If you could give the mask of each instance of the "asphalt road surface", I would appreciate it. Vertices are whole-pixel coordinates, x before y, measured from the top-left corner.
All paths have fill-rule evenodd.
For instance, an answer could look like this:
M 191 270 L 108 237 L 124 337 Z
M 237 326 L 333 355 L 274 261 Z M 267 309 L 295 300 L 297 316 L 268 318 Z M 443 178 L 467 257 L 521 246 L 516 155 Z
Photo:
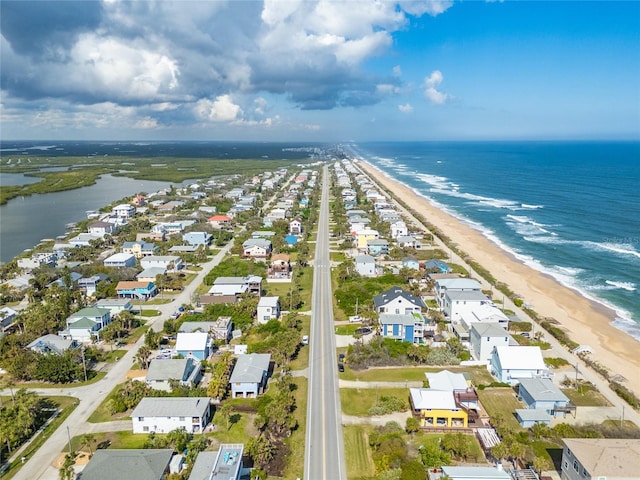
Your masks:
M 312 297 L 312 313 L 310 343 L 309 379 L 305 455 L 304 478 L 308 480 L 346 480 L 346 472 L 337 369 L 337 360 L 335 343 L 329 253 L 329 177 L 328 166 L 323 168 L 323 183 L 314 266 L 314 279 Z

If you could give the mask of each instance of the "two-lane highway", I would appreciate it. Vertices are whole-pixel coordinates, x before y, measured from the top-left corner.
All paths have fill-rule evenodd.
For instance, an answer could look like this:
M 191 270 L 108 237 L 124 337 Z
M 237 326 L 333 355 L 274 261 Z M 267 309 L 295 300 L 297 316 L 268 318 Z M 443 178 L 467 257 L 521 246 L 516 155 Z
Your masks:
M 314 279 L 312 297 L 312 313 L 310 341 L 309 378 L 304 475 L 305 480 L 346 480 L 346 472 L 337 369 L 337 363 L 332 305 L 331 274 L 329 252 L 329 171 L 326 165 L 323 170 L 323 183 L 314 266 Z

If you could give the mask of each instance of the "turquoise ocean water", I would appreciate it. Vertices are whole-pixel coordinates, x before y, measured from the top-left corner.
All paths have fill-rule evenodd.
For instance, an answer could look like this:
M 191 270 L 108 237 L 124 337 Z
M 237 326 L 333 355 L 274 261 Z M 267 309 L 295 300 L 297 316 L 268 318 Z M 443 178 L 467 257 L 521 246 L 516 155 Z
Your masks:
M 421 142 L 349 144 L 350 150 L 479 231 L 493 242 L 525 263 L 584 295 L 615 310 L 617 317 L 612 324 L 640 340 L 640 142 L 491 142 L 447 143 Z

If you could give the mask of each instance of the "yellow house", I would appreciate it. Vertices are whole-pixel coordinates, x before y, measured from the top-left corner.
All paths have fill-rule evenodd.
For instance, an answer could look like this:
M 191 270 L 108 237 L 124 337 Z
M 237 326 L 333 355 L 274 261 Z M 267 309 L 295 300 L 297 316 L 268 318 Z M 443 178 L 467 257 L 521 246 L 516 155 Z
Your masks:
M 356 233 L 357 246 L 358 250 L 363 249 L 363 250 L 367 248 L 367 243 L 369 240 L 378 239 L 379 237 L 379 232 L 375 230 L 369 229 L 364 229 Z
M 410 388 L 410 399 L 413 411 L 420 416 L 420 425 L 424 427 L 456 428 L 466 428 L 468 424 L 468 416 L 467 412 L 457 405 L 452 391 L 448 391 L 420 388 Z

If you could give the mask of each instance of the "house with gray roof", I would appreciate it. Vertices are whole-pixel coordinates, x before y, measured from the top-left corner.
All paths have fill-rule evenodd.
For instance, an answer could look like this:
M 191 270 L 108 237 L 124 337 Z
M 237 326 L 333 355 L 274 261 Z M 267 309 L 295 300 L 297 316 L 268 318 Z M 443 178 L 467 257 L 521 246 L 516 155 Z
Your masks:
M 188 480 L 239 480 L 243 472 L 243 464 L 242 459 L 244 448 L 244 444 L 221 444 L 220 449 L 216 452 L 200 452 L 196 458 L 195 462 Z
M 376 312 L 381 313 L 404 314 L 409 314 L 414 312 L 419 313 L 425 306 L 424 301 L 419 297 L 408 292 L 397 286 L 396 286 L 373 297 Z
M 473 357 L 479 361 L 489 362 L 494 347 L 499 346 L 507 346 L 516 343 L 503 327 L 500 323 L 471 323 L 471 328 L 468 332 L 468 337 L 470 344 L 470 350 Z M 463 340 L 465 330 L 461 331 L 465 326 L 461 323 L 453 324 L 454 330 L 460 339 Z
M 355 263 L 355 269 L 360 275 L 368 277 L 372 277 L 376 276 L 376 268 L 375 257 L 368 255 L 358 255 L 354 257 Z
M 139 403 L 131 414 L 134 434 L 143 433 L 168 433 L 173 430 L 183 429 L 189 433 L 202 433 L 211 418 L 210 398 L 206 397 L 145 397 Z
M 52 334 L 47 334 L 36 339 L 27 345 L 27 348 L 35 352 L 43 354 L 50 354 L 61 355 L 69 349 L 78 347 L 76 341 L 70 338 L 66 338 Z
M 145 380 L 148 385 L 155 390 L 168 391 L 172 391 L 171 382 L 173 380 L 177 381 L 182 385 L 191 387 L 197 385 L 201 378 L 201 367 L 200 363 L 192 358 L 185 358 L 177 359 L 155 359 L 151 361 Z
M 253 354 L 240 355 L 235 365 L 229 381 L 231 385 L 232 394 L 232 398 L 236 398 L 240 396 L 247 398 L 256 397 L 263 392 L 266 386 L 270 364 L 270 354 L 265 354 L 251 353 Z
M 164 480 L 169 473 L 169 464 L 173 455 L 173 449 L 98 449 L 94 453 L 89 462 L 82 471 L 82 480 Z
M 640 462 L 640 439 L 594 438 L 568 438 L 563 440 L 564 444 L 562 455 L 561 470 L 561 480 L 605 479 L 610 480 L 629 480 L 638 478 L 638 466 Z
M 521 378 L 518 388 L 518 399 L 524 403 L 528 409 L 537 409 L 542 410 L 551 415 L 556 416 L 563 415 L 569 411 L 575 411 L 575 407 L 570 402 L 569 398 L 548 378 Z

